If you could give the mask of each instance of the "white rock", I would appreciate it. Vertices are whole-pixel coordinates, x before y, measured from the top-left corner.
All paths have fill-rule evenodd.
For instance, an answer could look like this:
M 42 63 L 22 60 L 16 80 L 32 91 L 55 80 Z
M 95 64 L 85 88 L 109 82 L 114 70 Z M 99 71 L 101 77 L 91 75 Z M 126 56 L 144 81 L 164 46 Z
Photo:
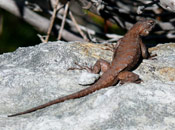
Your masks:
M 77 82 L 81 85 L 86 85 L 94 83 L 99 77 L 99 74 L 95 74 L 87 72 L 82 72 L 82 73 L 79 78 L 79 82 Z
M 106 57 L 106 59 L 110 59 L 112 56 L 109 51 L 105 51 L 96 45 L 82 43 L 74 43 L 54 42 L 52 43 L 41 44 L 33 47 L 20 48 L 14 52 L 0 55 L 0 126 L 0 130 L 129 130 L 133 129 L 148 130 L 171 130 L 175 129 L 175 81 L 169 76 L 173 76 L 175 62 L 174 58 L 167 59 L 167 57 L 173 57 L 172 53 L 175 48 L 174 44 L 168 44 L 160 45 L 152 51 L 158 54 L 156 61 L 148 60 L 144 60 L 144 61 L 135 72 L 140 75 L 144 82 L 140 84 L 127 83 L 129 84 L 119 85 L 99 90 L 82 98 L 73 100 L 66 101 L 26 115 L 9 118 L 6 115 L 12 114 L 40 105 L 49 101 L 80 90 L 85 88 L 86 86 L 78 85 L 77 78 L 83 71 L 67 71 L 68 68 L 75 66 L 74 61 L 82 64 L 88 61 L 89 65 L 93 65 L 100 56 Z
M 175 0 L 160 0 L 160 4 L 163 8 L 168 10 L 171 11 L 175 12 Z

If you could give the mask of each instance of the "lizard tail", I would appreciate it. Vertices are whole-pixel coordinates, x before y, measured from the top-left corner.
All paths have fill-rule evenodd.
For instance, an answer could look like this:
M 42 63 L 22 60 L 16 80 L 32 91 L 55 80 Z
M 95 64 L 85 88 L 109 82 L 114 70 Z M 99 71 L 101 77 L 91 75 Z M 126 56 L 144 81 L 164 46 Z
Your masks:
M 94 92 L 97 90 L 98 90 L 102 88 L 101 85 L 99 85 L 95 83 L 95 84 L 85 89 L 81 90 L 77 92 L 63 97 L 56 99 L 44 104 L 30 109 L 22 112 L 17 113 L 12 115 L 8 115 L 8 117 L 12 117 L 24 114 L 30 113 L 36 111 L 40 109 L 43 109 L 44 108 L 52 105 L 55 104 L 62 102 L 64 102 L 66 100 L 74 99 L 82 97 Z

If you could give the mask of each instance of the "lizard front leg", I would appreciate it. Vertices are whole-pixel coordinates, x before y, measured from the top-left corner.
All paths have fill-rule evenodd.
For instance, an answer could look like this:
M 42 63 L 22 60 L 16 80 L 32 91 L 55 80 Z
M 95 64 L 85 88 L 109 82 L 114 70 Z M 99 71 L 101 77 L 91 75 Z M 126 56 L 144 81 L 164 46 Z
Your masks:
M 101 59 L 97 60 L 96 62 L 92 68 L 91 72 L 96 74 L 100 72 L 101 71 L 104 73 L 105 72 L 109 69 L 110 65 L 110 63 L 105 60 Z
M 79 63 L 74 63 L 80 68 L 70 68 L 67 70 L 72 70 L 76 69 L 83 70 L 84 69 L 91 73 L 93 73 L 98 74 L 100 71 L 105 72 L 109 69 L 110 65 L 110 63 L 105 60 L 101 59 L 97 60 L 93 67 L 84 66 L 77 64 Z
M 147 59 L 150 55 L 147 48 L 143 42 L 141 40 L 140 44 L 141 48 L 141 52 L 143 59 Z
M 141 50 L 142 55 L 143 59 L 152 59 L 153 60 L 157 58 L 153 58 L 158 55 L 156 54 L 152 55 L 149 53 L 147 48 L 143 42 L 140 42 Z

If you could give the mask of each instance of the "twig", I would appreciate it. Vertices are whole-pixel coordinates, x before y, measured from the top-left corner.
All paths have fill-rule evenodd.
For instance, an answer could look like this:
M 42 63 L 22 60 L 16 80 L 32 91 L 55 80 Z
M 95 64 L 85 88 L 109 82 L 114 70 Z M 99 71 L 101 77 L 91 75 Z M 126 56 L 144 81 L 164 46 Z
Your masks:
M 65 23 L 65 21 L 67 14 L 69 6 L 70 1 L 69 3 L 69 0 L 66 4 L 64 14 L 63 20 L 62 21 L 60 31 L 59 29 L 58 40 L 60 40 L 61 39 L 62 33 Z
M 79 26 L 81 29 L 82 30 L 87 32 L 87 31 L 92 34 L 95 35 L 95 31 L 89 28 L 83 26 L 79 24 Z M 75 24 L 70 20 L 68 19 L 64 20 L 66 21 L 66 23 L 70 24 L 72 26 Z M 63 16 L 59 14 L 57 14 L 57 18 L 62 19 L 63 19 Z M 50 14 L 53 14 L 51 13 L 53 12 L 49 11 Z
M 39 34 L 37 34 L 37 35 L 43 44 L 44 42 L 45 44 L 45 36 L 43 36 Z
M 91 29 L 86 27 L 79 24 L 80 25 L 78 25 L 80 29 L 86 32 L 87 32 L 88 36 L 89 38 L 94 40 L 92 40 L 93 42 L 97 42 L 98 41 L 94 41 L 96 40 L 91 37 L 93 36 L 89 36 L 90 35 L 97 35 L 97 34 L 101 36 L 106 37 L 112 40 L 112 42 L 115 38 L 117 40 L 121 38 L 123 36 L 115 34 L 110 34 L 106 33 L 106 34 L 101 32 L 100 34 L 100 32 L 98 33 Z M 66 18 L 65 22 L 66 20 L 66 24 L 67 22 L 70 26 L 74 26 L 74 23 L 70 20 Z M 63 19 L 63 16 L 59 14 L 57 14 L 57 18 L 59 19 Z M 53 14 L 51 13 L 53 12 L 49 11 L 50 14 Z M 103 42 L 105 42 L 104 40 Z
M 60 0 L 57 0 L 55 4 L 53 13 L 51 19 L 48 31 L 47 30 L 47 35 L 45 41 L 47 43 L 49 39 L 51 32 L 55 19 L 57 12 L 58 9 L 57 9 L 59 1 Z
M 123 36 L 115 34 L 111 34 L 105 33 L 107 34 L 103 33 L 98 32 L 100 33 L 98 33 L 91 29 L 86 27 L 79 24 L 80 25 L 78 25 L 80 29 L 86 32 L 87 32 L 88 35 L 94 35 L 99 34 L 100 36 L 104 36 L 110 39 L 114 39 L 115 38 L 117 40 L 121 38 Z M 70 26 L 74 26 L 74 24 L 71 20 L 67 19 L 65 20 L 67 24 L 68 23 Z M 63 19 L 63 16 L 59 14 L 57 14 L 57 18 L 59 19 Z M 49 11 L 50 14 L 53 14 L 51 13 L 53 12 Z
M 137 11 L 138 15 L 139 14 L 143 13 L 144 9 L 146 9 L 146 8 L 151 6 L 155 4 L 158 4 L 158 1 L 154 1 L 150 3 L 143 6 L 142 4 L 142 6 L 138 6 Z M 153 9 L 152 8 L 152 10 L 153 10 Z
M 79 26 L 73 15 L 71 11 L 69 11 L 69 13 L 70 17 L 74 24 L 77 29 L 82 37 L 83 37 L 84 40 L 88 42 L 89 40 Z
M 35 12 L 42 12 L 43 11 L 41 7 L 35 3 L 32 3 L 28 1 L 25 1 L 25 4 L 27 7 Z
M 87 30 L 88 38 L 89 38 L 91 42 L 97 43 L 97 39 L 94 37 L 93 37 L 91 33 Z

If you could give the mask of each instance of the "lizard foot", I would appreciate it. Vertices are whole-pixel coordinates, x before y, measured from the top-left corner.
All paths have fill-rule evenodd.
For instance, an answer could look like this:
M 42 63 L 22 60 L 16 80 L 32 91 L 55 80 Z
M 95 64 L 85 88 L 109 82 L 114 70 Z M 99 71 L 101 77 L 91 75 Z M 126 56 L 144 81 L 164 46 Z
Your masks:
M 107 47 L 103 50 L 108 50 L 114 52 L 115 52 L 115 45 L 113 44 L 103 44 Z
M 156 54 L 152 54 L 154 55 L 150 55 L 148 58 L 148 59 L 153 60 L 157 60 L 157 58 L 154 58 L 158 55 Z
M 134 81 L 131 82 L 133 83 L 140 84 L 142 81 L 143 83 L 143 80 L 139 78 L 138 80 Z M 131 83 L 130 81 L 126 82 L 127 81 L 120 81 L 119 84 L 122 85 L 125 83 Z
M 73 67 L 66 69 L 69 70 L 84 70 L 84 69 L 88 71 L 88 72 L 92 72 L 92 68 L 91 67 L 79 65 L 76 61 L 75 64 L 76 65 L 80 68 L 77 68 Z
M 79 65 L 76 61 L 75 64 L 80 68 L 68 68 L 68 70 L 76 70 L 74 69 L 83 70 L 84 69 L 91 73 L 97 74 L 101 71 L 104 72 L 108 70 L 110 65 L 110 63 L 102 59 L 98 59 L 100 60 L 97 60 L 93 67 L 89 67 L 88 68 L 87 63 L 85 63 L 86 65 L 85 66 Z

